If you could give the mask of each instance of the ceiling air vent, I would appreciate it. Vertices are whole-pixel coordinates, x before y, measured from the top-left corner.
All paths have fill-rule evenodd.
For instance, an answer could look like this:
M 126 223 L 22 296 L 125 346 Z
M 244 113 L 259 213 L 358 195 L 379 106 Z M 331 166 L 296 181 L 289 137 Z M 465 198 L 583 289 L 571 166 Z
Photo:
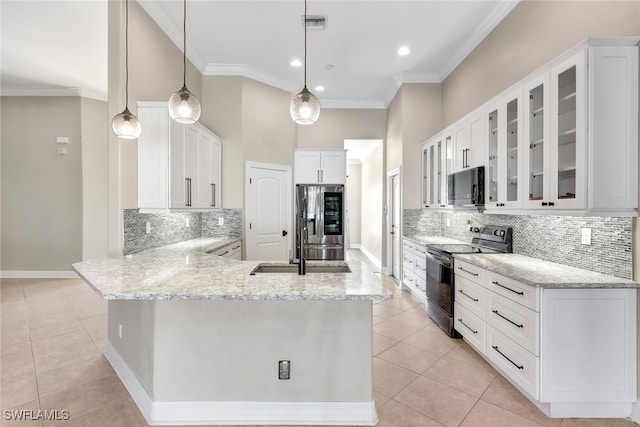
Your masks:
M 308 30 L 326 30 L 327 20 L 326 16 L 318 15 L 307 15 L 306 21 L 306 25 Z M 304 26 L 305 19 L 304 15 L 301 16 L 301 21 Z

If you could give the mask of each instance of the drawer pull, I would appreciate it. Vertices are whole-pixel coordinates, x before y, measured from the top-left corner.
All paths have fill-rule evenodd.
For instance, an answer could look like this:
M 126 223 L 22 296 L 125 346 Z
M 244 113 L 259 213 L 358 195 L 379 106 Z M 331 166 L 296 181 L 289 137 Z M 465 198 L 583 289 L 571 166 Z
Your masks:
M 458 267 L 458 269 L 464 272 L 472 275 L 476 277 L 480 274 L 476 273 L 475 273 L 467 270 L 461 267 Z
M 522 324 L 518 324 L 506 317 L 498 312 L 498 310 L 492 310 L 493 313 L 507 321 L 519 328 L 523 328 L 524 325 Z
M 524 292 L 520 291 L 517 291 L 510 288 L 501 284 L 497 281 L 492 281 L 492 283 L 503 288 L 508 290 L 519 295 L 524 295 Z
M 223 256 L 229 253 L 229 250 L 226 250 L 226 251 L 220 254 L 219 256 Z
M 476 298 L 474 298 L 466 293 L 462 290 L 460 289 L 458 292 L 475 302 L 477 302 L 480 300 Z
M 458 318 L 458 321 L 464 326 L 472 332 L 472 333 L 476 334 L 479 332 L 476 330 L 474 330 L 469 326 L 460 318 Z
M 499 350 L 498 346 L 492 346 L 492 348 L 507 360 L 516 367 L 521 370 L 525 368 L 523 367 L 525 366 L 519 365 L 514 362 L 507 356 Z
M 236 250 L 236 249 L 240 248 L 240 245 L 237 246 L 232 248 L 232 250 Z

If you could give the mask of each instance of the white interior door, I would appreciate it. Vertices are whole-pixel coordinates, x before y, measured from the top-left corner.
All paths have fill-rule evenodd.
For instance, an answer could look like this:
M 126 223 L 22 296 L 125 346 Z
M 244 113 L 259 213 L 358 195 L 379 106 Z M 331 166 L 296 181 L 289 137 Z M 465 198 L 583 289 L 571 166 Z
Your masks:
M 245 254 L 247 260 L 261 260 L 288 261 L 291 224 L 291 168 L 288 166 L 260 164 L 248 162 L 246 170 L 246 203 L 245 233 L 246 241 Z
M 399 174 L 391 176 L 392 186 L 392 201 L 391 205 L 392 209 L 391 216 L 392 214 L 392 230 L 391 228 L 392 236 L 392 273 L 391 275 L 400 281 L 401 280 L 400 273 L 400 248 L 401 236 L 400 223 L 401 219 L 400 210 L 400 179 Z

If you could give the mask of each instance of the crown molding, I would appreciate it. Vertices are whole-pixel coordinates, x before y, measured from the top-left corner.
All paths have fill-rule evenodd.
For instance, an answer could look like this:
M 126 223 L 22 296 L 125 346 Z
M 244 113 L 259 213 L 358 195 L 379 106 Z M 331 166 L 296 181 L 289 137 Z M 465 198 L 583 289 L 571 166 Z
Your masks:
M 40 96 L 53 97 L 81 97 L 93 99 L 106 102 L 108 101 L 108 96 L 107 92 L 103 92 L 80 88 L 72 88 L 26 89 L 18 88 L 20 89 L 3 88 L 0 92 L 0 96 L 8 96 L 25 97 L 29 96 L 36 97 Z
M 159 27 L 176 46 L 181 53 L 183 52 L 183 29 L 175 26 L 174 24 L 164 11 L 159 6 L 160 2 L 154 1 L 143 1 L 138 2 L 145 11 L 154 21 Z M 196 68 L 201 74 L 203 74 L 207 64 L 201 55 L 198 54 L 196 49 L 189 43 L 187 38 L 187 58 Z
M 252 67 L 250 67 L 244 64 L 207 64 L 204 70 L 204 75 L 217 76 L 240 76 L 248 78 L 291 93 L 297 93 L 301 88 L 294 86 L 291 82 L 281 79 Z
M 483 22 L 456 52 L 451 55 L 449 59 L 438 72 L 439 78 L 442 83 L 463 61 L 498 24 L 519 4 L 521 0 L 503 0 L 498 5 L 487 17 Z
M 386 104 L 381 100 L 372 99 L 370 100 L 322 100 L 321 98 L 320 103 L 322 108 L 333 109 L 386 109 Z

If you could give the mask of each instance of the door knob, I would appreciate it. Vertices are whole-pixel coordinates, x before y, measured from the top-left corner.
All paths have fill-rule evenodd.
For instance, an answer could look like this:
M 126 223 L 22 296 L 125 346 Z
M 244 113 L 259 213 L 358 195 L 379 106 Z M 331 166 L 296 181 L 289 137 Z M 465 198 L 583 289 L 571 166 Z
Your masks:
M 282 236 L 285 237 L 283 236 L 287 236 L 288 232 L 285 230 L 282 231 Z

